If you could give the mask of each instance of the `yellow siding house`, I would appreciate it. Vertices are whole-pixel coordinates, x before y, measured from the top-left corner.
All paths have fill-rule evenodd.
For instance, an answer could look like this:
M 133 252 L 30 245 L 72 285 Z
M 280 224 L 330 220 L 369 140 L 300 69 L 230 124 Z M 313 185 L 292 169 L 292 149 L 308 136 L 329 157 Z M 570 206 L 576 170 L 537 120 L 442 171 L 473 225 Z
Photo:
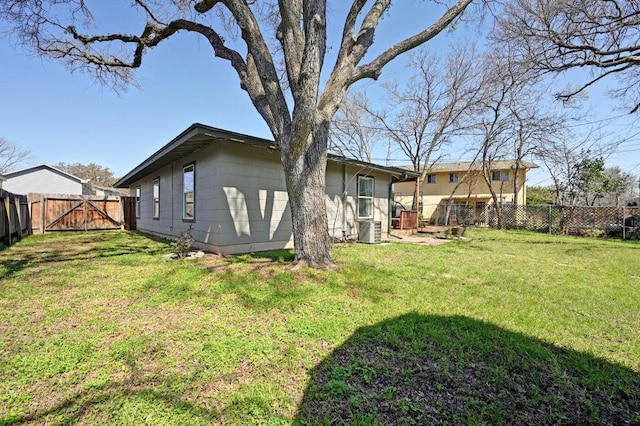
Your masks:
M 482 163 L 458 162 L 456 163 L 443 163 L 432 166 L 420 184 L 418 212 L 425 218 L 431 218 L 440 205 L 447 205 L 450 201 L 455 205 L 475 206 L 479 210 L 494 202 L 489 188 L 483 175 Z M 515 161 L 493 161 L 487 174 L 499 203 L 526 205 L 526 173 L 528 169 L 539 167 L 531 162 L 521 162 L 517 174 L 517 180 L 515 173 Z M 401 203 L 409 210 L 412 205 L 416 182 L 403 182 L 394 184 L 394 200 Z

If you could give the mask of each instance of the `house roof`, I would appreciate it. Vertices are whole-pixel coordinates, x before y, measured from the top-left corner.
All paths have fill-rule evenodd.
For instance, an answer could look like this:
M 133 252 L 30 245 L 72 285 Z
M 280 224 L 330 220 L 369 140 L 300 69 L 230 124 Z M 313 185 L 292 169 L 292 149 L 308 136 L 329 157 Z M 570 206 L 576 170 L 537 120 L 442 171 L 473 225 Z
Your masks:
M 482 170 L 482 162 L 456 162 L 452 163 L 437 163 L 430 167 L 430 172 L 434 173 L 439 172 L 450 172 L 476 170 Z M 515 168 L 515 160 L 499 160 L 491 162 L 491 170 L 509 170 Z M 539 168 L 539 166 L 533 163 L 525 161 L 520 161 L 520 167 L 527 169 Z
M 6 181 L 7 179 L 5 175 L 1 174 L 0 175 L 0 182 L 2 181 Z
M 128 195 L 128 190 L 111 186 L 105 186 L 89 182 L 92 190 L 100 190 L 110 192 L 118 193 L 122 195 Z
M 6 173 L 5 175 L 6 179 L 30 173 L 38 170 L 47 169 L 53 172 L 64 176 L 70 179 L 82 184 L 87 183 L 87 181 L 76 176 L 63 171 L 51 166 L 44 164 L 33 166 L 18 170 Z
M 171 163 L 209 144 L 221 141 L 228 141 L 246 144 L 276 150 L 277 146 L 274 141 L 221 129 L 198 123 L 194 123 L 164 146 L 157 151 L 116 182 L 115 187 L 125 187 Z M 344 164 L 348 164 L 369 169 L 384 171 L 395 176 L 415 177 L 419 174 L 397 167 L 387 167 L 335 155 L 328 153 L 328 161 Z

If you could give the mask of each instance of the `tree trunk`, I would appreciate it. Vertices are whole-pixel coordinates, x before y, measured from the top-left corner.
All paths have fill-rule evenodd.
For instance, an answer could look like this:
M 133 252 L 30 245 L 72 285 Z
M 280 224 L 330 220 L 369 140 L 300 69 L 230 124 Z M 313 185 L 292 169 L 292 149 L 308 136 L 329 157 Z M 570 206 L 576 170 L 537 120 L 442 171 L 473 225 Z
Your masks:
M 282 161 L 286 171 L 285 175 L 292 219 L 294 241 L 297 266 L 306 266 L 322 269 L 331 269 L 335 268 L 331 253 L 331 240 L 328 230 L 328 220 L 326 206 L 326 176 L 328 125 L 323 125 L 309 136 L 310 140 L 307 149 L 303 152 L 281 152 Z M 292 135 L 292 146 L 303 146 L 308 144 L 298 145 L 295 140 L 296 135 Z

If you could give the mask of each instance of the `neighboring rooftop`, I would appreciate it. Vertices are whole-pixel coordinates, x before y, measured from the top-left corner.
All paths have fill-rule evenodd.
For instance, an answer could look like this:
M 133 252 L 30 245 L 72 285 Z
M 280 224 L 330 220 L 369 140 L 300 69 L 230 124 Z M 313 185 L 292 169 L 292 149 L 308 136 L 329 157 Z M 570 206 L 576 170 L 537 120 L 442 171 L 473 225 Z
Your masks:
M 482 170 L 482 162 L 453 162 L 451 163 L 436 163 L 429 168 L 429 173 L 446 172 L 477 170 Z M 491 170 L 509 170 L 515 168 L 515 160 L 499 160 L 491 162 Z M 539 168 L 539 166 L 533 163 L 526 161 L 521 161 L 520 164 L 522 168 L 530 169 Z M 401 168 L 412 169 L 412 166 L 401 166 Z
M 17 176 L 23 175 L 34 171 L 43 169 L 47 169 L 61 175 L 69 178 L 83 184 L 87 183 L 87 181 L 78 177 L 73 175 L 51 166 L 44 164 L 39 164 L 41 165 L 32 166 L 17 170 L 5 173 L 5 178 L 8 179 Z

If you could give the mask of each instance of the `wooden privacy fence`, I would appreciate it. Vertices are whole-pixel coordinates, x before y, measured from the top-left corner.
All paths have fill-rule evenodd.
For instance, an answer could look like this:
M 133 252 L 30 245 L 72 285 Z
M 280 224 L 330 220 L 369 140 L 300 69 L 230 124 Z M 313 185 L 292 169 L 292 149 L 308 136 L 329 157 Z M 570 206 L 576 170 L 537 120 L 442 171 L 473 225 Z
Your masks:
M 124 227 L 124 221 L 123 204 L 120 196 L 93 196 L 46 194 L 29 194 L 29 200 L 31 208 L 32 227 L 33 233 L 39 233 L 53 231 L 75 231 L 121 229 Z
M 0 245 L 9 246 L 14 242 L 19 240 L 24 236 L 30 234 L 31 223 L 27 197 L 23 195 L 14 194 L 0 189 Z

